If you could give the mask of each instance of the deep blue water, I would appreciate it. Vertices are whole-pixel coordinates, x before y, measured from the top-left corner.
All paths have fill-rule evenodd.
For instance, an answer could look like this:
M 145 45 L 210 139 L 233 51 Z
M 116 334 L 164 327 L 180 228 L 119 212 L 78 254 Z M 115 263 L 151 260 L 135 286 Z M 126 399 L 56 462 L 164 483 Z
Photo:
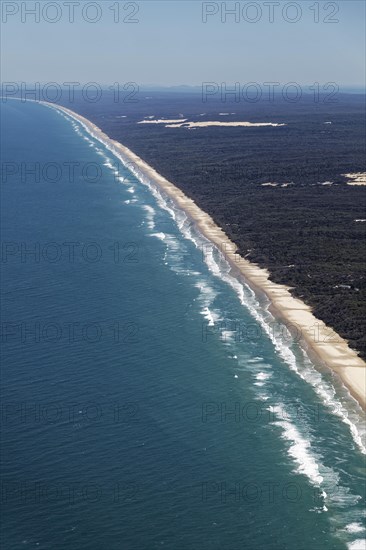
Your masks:
M 365 462 L 361 447 L 364 434 L 359 407 L 330 372 L 314 367 L 266 309 L 267 305 L 233 277 L 219 252 L 211 247 L 172 204 L 122 166 L 120 160 L 71 119 L 45 106 L 13 100 L 1 105 L 2 119 L 2 504 L 3 517 L 2 548 L 144 550 L 159 548 L 217 550 L 289 550 L 365 548 Z

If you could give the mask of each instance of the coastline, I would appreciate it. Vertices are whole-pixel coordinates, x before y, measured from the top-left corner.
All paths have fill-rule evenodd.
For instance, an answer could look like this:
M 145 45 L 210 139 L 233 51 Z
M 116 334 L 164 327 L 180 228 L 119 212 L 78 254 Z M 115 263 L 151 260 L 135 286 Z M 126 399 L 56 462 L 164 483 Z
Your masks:
M 40 102 L 47 106 L 63 112 L 81 123 L 93 135 L 123 157 L 127 165 L 131 164 L 147 177 L 173 201 L 195 224 L 199 231 L 221 251 L 233 269 L 255 292 L 265 294 L 271 304 L 269 309 L 276 318 L 287 324 L 290 331 L 300 335 L 299 343 L 313 361 L 327 367 L 337 374 L 361 407 L 366 411 L 366 363 L 349 347 L 348 343 L 322 321 L 316 318 L 313 314 L 310 307 L 290 294 L 289 287 L 272 282 L 268 270 L 261 268 L 245 259 L 237 253 L 237 247 L 207 213 L 206 213 L 191 199 L 132 151 L 120 143 L 110 138 L 99 128 L 86 118 L 67 108 L 52 103 Z

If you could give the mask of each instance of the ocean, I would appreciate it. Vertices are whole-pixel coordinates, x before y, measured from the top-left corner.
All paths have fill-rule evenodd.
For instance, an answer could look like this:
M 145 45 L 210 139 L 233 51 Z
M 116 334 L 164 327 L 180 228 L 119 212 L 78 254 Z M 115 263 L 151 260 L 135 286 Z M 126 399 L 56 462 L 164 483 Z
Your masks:
M 77 122 L 57 110 L 35 103 L 10 100 L 2 104 L 2 223 L 2 548 L 8 550 L 29 549 L 112 550 L 192 549 L 209 550 L 359 550 L 365 548 L 365 428 L 361 409 L 334 375 L 319 365 L 315 368 L 295 340 L 269 312 L 265 297 L 258 297 L 232 273 L 221 252 L 200 235 L 185 214 L 148 181 L 143 179 Z

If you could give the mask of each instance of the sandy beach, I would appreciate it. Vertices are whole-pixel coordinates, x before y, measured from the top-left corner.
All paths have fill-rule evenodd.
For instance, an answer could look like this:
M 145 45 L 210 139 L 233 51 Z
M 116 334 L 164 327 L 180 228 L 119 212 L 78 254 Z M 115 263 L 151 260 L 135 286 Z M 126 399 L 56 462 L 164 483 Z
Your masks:
M 174 201 L 194 222 L 200 232 L 220 249 L 232 267 L 234 275 L 241 277 L 255 292 L 265 294 L 271 303 L 270 311 L 278 319 L 285 323 L 290 331 L 295 334 L 300 343 L 315 364 L 324 365 L 336 372 L 356 400 L 366 410 L 366 363 L 349 346 L 347 342 L 334 331 L 313 315 L 311 308 L 298 299 L 292 297 L 288 287 L 272 282 L 268 271 L 251 263 L 237 253 L 237 247 L 230 240 L 221 228 L 217 226 L 211 217 L 202 210 L 178 188 L 162 176 L 142 159 L 125 146 L 110 138 L 91 122 L 71 110 L 54 104 L 43 103 L 65 113 L 80 122 L 98 139 L 102 141 L 124 158 L 126 163 L 134 166 L 153 183 Z

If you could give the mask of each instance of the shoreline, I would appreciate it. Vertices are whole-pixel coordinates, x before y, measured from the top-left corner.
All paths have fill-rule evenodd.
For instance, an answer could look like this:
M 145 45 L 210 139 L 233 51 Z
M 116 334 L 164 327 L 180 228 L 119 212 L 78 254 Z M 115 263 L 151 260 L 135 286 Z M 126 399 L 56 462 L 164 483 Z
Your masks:
M 117 141 L 112 139 L 93 123 L 84 117 L 67 108 L 52 103 L 40 102 L 45 105 L 65 113 L 78 121 L 98 139 L 110 147 L 113 152 L 121 154 L 126 161 L 136 167 L 172 200 L 193 221 L 200 232 L 221 251 L 233 270 L 257 293 L 264 294 L 270 302 L 269 310 L 273 316 L 288 325 L 289 331 L 300 335 L 298 342 L 312 361 L 324 365 L 337 374 L 343 383 L 362 408 L 366 411 L 366 363 L 349 347 L 348 343 L 322 321 L 316 318 L 313 314 L 310 307 L 299 299 L 292 296 L 289 291 L 290 287 L 270 281 L 270 275 L 267 269 L 261 268 L 245 259 L 237 253 L 237 247 L 207 213 L 203 212 L 200 207 L 181 190 L 162 176 L 152 167 L 132 151 Z

